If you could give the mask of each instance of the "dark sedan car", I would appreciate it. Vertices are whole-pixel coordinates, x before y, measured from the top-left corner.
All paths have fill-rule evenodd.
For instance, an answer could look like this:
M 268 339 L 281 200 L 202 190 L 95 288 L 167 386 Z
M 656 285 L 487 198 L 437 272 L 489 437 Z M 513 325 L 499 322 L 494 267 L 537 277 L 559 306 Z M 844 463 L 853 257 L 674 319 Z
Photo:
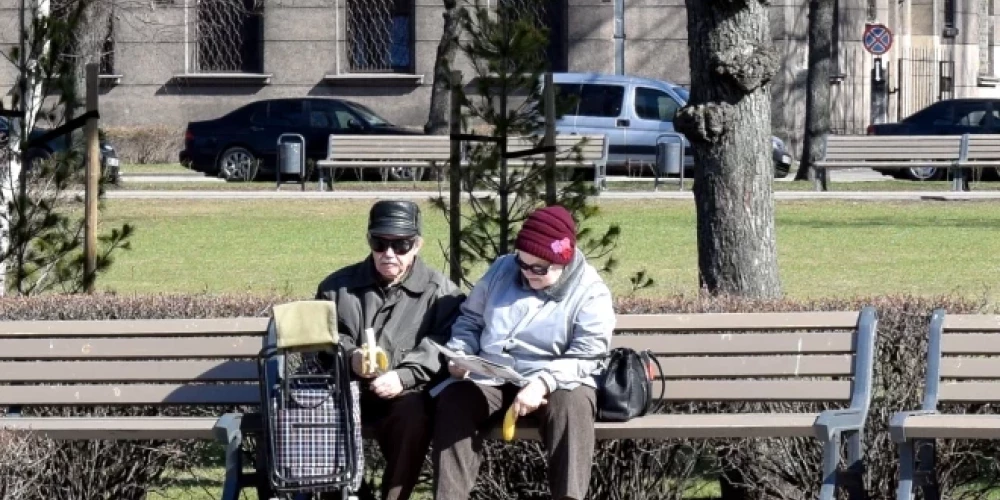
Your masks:
M 35 161 L 49 159 L 53 154 L 63 152 L 69 146 L 74 136 L 79 141 L 82 131 L 78 130 L 72 133 L 70 142 L 65 135 L 51 139 L 44 143 L 35 145 L 28 150 L 26 154 L 27 169 L 30 169 Z M 119 159 L 113 146 L 103 138 L 99 143 L 102 172 L 106 179 L 116 184 L 120 181 L 120 170 Z M 10 129 L 11 124 L 6 117 L 0 117 L 0 142 L 6 142 Z M 29 134 L 29 140 L 39 138 L 48 133 L 51 129 L 36 126 Z
M 868 135 L 951 135 L 974 134 L 1000 134 L 1000 99 L 969 98 L 971 99 L 953 99 L 938 101 L 913 114 L 897 123 L 875 124 L 868 127 Z M 943 179 L 947 174 L 943 169 L 927 167 L 896 170 L 880 170 L 881 174 L 917 180 L 932 180 Z M 998 172 L 992 172 L 996 176 Z
M 385 134 L 414 135 L 420 132 L 396 126 L 363 105 L 347 100 L 327 98 L 288 98 L 255 101 L 218 118 L 211 120 L 189 122 L 185 133 L 184 150 L 180 152 L 180 161 L 189 168 L 225 178 L 239 178 L 256 160 L 260 160 L 258 175 L 274 175 L 277 163 L 278 137 L 283 134 L 299 134 L 306 140 L 306 160 L 318 160 L 326 158 L 329 135 L 334 134 Z

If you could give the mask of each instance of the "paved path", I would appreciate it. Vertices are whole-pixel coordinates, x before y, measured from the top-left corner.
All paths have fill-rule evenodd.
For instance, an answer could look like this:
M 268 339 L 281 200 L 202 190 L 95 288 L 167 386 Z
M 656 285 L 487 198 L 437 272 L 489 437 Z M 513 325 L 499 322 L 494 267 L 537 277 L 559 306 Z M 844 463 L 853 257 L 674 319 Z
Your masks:
M 279 191 L 191 191 L 111 190 L 106 193 L 106 199 L 170 199 L 174 200 L 193 199 L 244 200 L 267 199 L 331 200 L 344 199 L 402 199 L 423 200 L 440 195 L 435 191 L 328 191 L 324 192 L 310 191 L 303 192 L 291 189 Z M 1000 191 L 980 191 L 962 192 L 940 191 L 832 191 L 824 192 L 802 191 L 776 191 L 775 200 L 858 200 L 879 201 L 902 200 L 1000 200 Z M 629 200 L 652 199 L 693 200 L 693 194 L 689 191 L 677 192 L 668 187 L 658 192 L 638 191 L 605 192 L 592 200 Z

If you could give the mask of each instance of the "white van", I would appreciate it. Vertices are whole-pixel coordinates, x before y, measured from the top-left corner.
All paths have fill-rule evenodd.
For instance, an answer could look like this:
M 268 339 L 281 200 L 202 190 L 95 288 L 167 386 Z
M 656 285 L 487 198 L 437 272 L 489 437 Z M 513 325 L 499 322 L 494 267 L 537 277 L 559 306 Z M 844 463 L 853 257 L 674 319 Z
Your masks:
M 657 139 L 663 134 L 674 132 L 673 120 L 676 113 L 690 98 L 686 88 L 670 82 L 639 77 L 591 73 L 553 73 L 553 80 L 560 96 L 576 96 L 576 108 L 561 117 L 556 124 L 557 134 L 603 134 L 608 137 L 609 145 L 608 172 L 622 173 L 628 163 L 654 165 Z M 787 177 L 792 160 L 780 138 L 772 137 L 773 158 L 775 165 L 775 177 Z M 689 169 L 694 165 L 689 144 L 685 139 L 685 168 Z M 666 174 L 678 175 L 677 170 Z

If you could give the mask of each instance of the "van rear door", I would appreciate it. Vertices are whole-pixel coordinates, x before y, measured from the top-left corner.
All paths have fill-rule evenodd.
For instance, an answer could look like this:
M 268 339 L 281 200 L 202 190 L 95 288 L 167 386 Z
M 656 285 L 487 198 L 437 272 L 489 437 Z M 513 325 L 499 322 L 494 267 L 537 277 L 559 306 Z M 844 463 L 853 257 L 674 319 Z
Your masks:
M 655 161 L 657 137 L 662 133 L 674 132 L 674 118 L 681 105 L 674 97 L 660 89 L 637 85 L 631 100 L 632 113 L 634 117 L 632 121 L 627 146 L 627 157 L 631 162 L 653 165 Z
M 609 146 L 609 154 L 608 163 L 612 165 L 623 164 L 628 132 L 630 125 L 629 120 L 623 116 L 625 91 L 625 86 L 621 84 L 607 84 L 585 83 L 581 85 L 579 105 L 576 120 L 576 132 L 582 135 L 606 135 Z

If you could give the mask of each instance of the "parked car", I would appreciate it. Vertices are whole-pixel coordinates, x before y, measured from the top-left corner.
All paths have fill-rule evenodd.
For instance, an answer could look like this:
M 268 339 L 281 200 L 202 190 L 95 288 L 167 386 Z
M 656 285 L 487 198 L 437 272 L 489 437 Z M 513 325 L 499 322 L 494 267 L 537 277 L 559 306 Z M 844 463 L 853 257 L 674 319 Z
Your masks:
M 29 148 L 25 155 L 26 161 L 25 169 L 30 170 L 35 161 L 49 159 L 53 154 L 66 151 L 71 142 L 67 140 L 67 136 L 60 136 L 52 139 L 43 144 Z M 119 159 L 113 146 L 102 138 L 99 143 L 102 173 L 108 181 L 117 184 L 120 179 L 120 168 Z M 6 143 L 9 136 L 11 124 L 7 117 L 0 117 L 0 142 Z M 29 141 L 39 138 L 47 133 L 52 129 L 36 126 L 29 134 Z
M 875 124 L 869 126 L 867 130 L 868 135 L 951 135 L 974 134 L 1000 134 L 1000 99 L 949 99 L 936 102 L 905 118 L 897 123 Z M 936 180 L 945 178 L 947 174 L 945 169 L 930 167 L 919 167 L 898 170 L 876 169 L 884 175 L 915 180 Z M 1000 169 L 993 169 L 994 176 L 1000 176 Z
M 299 134 L 306 140 L 306 160 L 321 160 L 327 156 L 328 139 L 331 134 L 376 134 L 411 135 L 423 133 L 394 125 L 367 107 L 349 100 L 313 97 L 259 100 L 243 106 L 217 119 L 189 122 L 184 136 L 184 149 L 179 153 L 180 162 L 191 169 L 226 178 L 234 178 L 249 170 L 255 160 L 260 160 L 258 175 L 273 175 L 277 169 L 278 137 L 283 134 Z M 412 170 L 400 169 L 389 172 L 394 179 L 404 179 Z
M 623 172 L 629 162 L 655 163 L 657 138 L 662 134 L 674 132 L 673 120 L 675 113 L 689 101 L 689 90 L 673 82 L 630 76 L 590 73 L 555 73 L 552 78 L 560 95 L 576 97 L 576 107 L 562 116 L 556 123 L 557 133 L 605 134 L 609 141 L 608 172 Z M 772 137 L 771 144 L 775 178 L 787 177 L 792 163 L 792 158 L 783 142 L 776 137 Z M 685 139 L 685 168 L 690 169 L 694 165 L 689 142 Z M 677 176 L 678 171 L 666 172 Z

